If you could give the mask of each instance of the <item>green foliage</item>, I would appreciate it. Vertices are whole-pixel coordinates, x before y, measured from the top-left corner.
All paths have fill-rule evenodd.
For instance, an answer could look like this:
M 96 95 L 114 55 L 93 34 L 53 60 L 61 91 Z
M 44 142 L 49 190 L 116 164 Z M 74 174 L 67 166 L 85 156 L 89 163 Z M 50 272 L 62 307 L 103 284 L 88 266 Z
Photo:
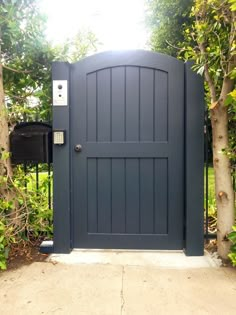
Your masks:
M 6 269 L 6 263 L 9 251 L 12 243 L 24 241 L 28 241 L 32 239 L 36 239 L 42 236 L 46 238 L 52 238 L 53 229 L 52 222 L 53 221 L 52 214 L 52 209 L 49 209 L 48 204 L 48 181 L 51 181 L 45 173 L 39 173 L 39 190 L 36 189 L 36 179 L 34 173 L 28 173 L 26 176 L 21 166 L 17 166 L 14 173 L 11 184 L 6 187 L 10 194 L 14 188 L 14 200 L 9 201 L 5 198 L 0 198 L 0 269 Z M 6 185 L 6 179 L 3 175 L 0 179 L 0 185 Z M 21 187 L 27 182 L 27 187 Z
M 236 0 L 229 0 L 231 10 L 234 11 L 236 11 Z
M 229 255 L 228 256 L 230 259 L 234 267 L 235 266 L 236 268 L 236 226 L 233 226 L 232 231 L 228 236 L 228 239 L 232 242 L 231 251 Z
M 5 270 L 7 267 L 7 260 L 9 251 L 9 247 L 11 242 L 14 242 L 14 238 L 8 238 L 6 230 L 7 228 L 4 222 L 2 221 L 0 221 L 0 270 Z M 0 200 L 0 208 L 2 202 Z
M 27 187 L 23 189 L 24 194 L 22 196 L 19 200 L 21 207 L 24 207 L 25 211 L 29 211 L 26 213 L 27 217 L 27 223 L 25 227 L 25 233 L 30 236 L 37 237 L 41 235 L 41 234 L 47 238 L 51 238 L 53 230 L 52 225 L 52 210 L 48 206 L 48 188 L 49 180 L 51 183 L 51 178 L 48 178 L 47 173 L 39 173 L 39 186 L 37 190 L 36 183 L 36 177 L 33 168 L 26 176 L 24 173 L 22 167 L 18 166 L 14 176 L 14 183 L 17 188 L 22 194 L 22 183 L 25 182 L 27 183 Z
M 211 202 L 214 207 L 216 206 L 214 202 L 213 201 L 215 197 L 215 180 L 214 171 L 213 167 L 209 166 L 208 169 L 208 190 L 209 198 L 210 198 L 212 202 Z M 204 182 L 206 182 L 206 168 L 204 168 Z M 205 199 L 204 204 L 206 201 Z
M 225 104 L 228 108 L 229 118 L 229 148 L 226 149 L 225 152 L 228 156 L 231 162 L 232 168 L 232 178 L 233 176 L 235 181 L 236 179 L 236 89 L 235 89 L 230 93 L 229 93 L 226 99 Z M 236 187 L 234 187 L 234 188 L 236 192 Z
M 185 28 L 185 46 L 182 50 L 182 57 L 185 59 L 191 59 L 196 61 L 195 69 L 201 74 L 203 74 L 206 63 L 210 75 L 214 85 L 216 88 L 217 97 L 219 97 L 224 76 L 232 75 L 236 71 L 233 69 L 229 69 L 229 59 L 235 55 L 235 38 L 232 37 L 231 42 L 229 38 L 232 26 L 231 19 L 232 12 L 230 11 L 230 7 L 227 1 L 222 2 L 221 0 L 209 0 L 205 1 L 201 0 L 195 0 L 195 4 L 190 12 L 193 19 L 194 17 L 193 23 L 190 28 Z M 194 40 L 195 45 L 188 45 Z
M 53 49 L 54 57 L 55 60 L 66 61 L 72 63 L 77 61 L 87 56 L 96 52 L 99 45 L 99 43 L 95 35 L 90 31 L 79 31 L 76 35 L 70 38 L 68 38 L 61 44 L 56 45 Z
M 38 0 L 5 0 L 1 2 L 0 11 L 0 37 L 1 41 L 0 50 L 0 60 L 4 68 L 4 89 L 6 97 L 6 102 L 10 116 L 10 120 L 13 124 L 23 118 L 24 112 L 32 103 L 32 99 L 37 93 L 38 103 L 38 109 L 41 113 L 41 118 L 44 120 L 48 118 L 50 101 L 50 92 L 47 86 L 50 86 L 50 69 L 53 56 L 50 45 L 45 40 L 44 34 L 46 26 L 46 17 L 39 11 Z M 36 111 L 32 107 L 31 112 Z M 43 90 L 45 93 L 38 93 Z
M 226 76 L 235 81 L 236 77 L 236 69 L 234 65 L 234 61 L 236 54 L 235 27 L 236 27 L 234 19 L 233 10 L 235 11 L 235 6 L 236 0 L 228 0 L 224 1 L 218 0 L 195 0 L 195 4 L 191 11 L 191 16 L 195 19 L 191 27 L 185 29 L 185 44 L 180 53 L 180 57 L 184 59 L 191 59 L 195 61 L 195 66 L 192 68 L 202 75 L 208 73 L 205 86 L 207 103 L 210 109 L 215 105 L 211 101 L 213 94 L 210 90 L 210 81 L 215 91 L 215 100 L 219 100 L 222 90 L 223 81 Z M 229 146 L 223 150 L 228 156 L 230 160 L 232 169 L 232 176 L 235 176 L 236 162 L 236 90 L 232 90 L 228 95 L 224 103 L 228 108 L 228 128 Z M 194 45 L 189 44 L 194 41 Z
M 79 32 L 75 37 L 67 39 L 63 44 L 54 46 L 45 39 L 46 21 L 46 16 L 39 10 L 39 0 L 2 0 L 0 7 L 0 61 L 3 65 L 4 69 L 4 81 L 5 101 L 8 109 L 10 125 L 13 125 L 26 117 L 28 121 L 36 118 L 45 121 L 51 120 L 51 63 L 56 60 L 74 62 L 84 57 L 88 54 L 96 51 L 98 41 L 92 32 Z
M 192 17 L 189 16 L 190 11 L 193 4 L 193 0 L 146 0 L 147 11 L 146 12 L 146 21 L 151 33 L 150 45 L 152 50 L 168 54 L 176 57 L 178 54 L 184 40 L 184 29 L 190 26 L 192 22 Z
M 209 232 L 214 233 L 216 232 L 216 228 L 217 214 L 216 208 L 215 189 L 215 180 L 214 171 L 213 167 L 209 167 L 208 170 L 208 211 L 209 227 Z M 204 170 L 204 181 L 206 184 L 206 167 Z M 206 209 L 206 196 L 204 196 L 204 209 Z M 205 214 L 206 216 L 206 211 Z

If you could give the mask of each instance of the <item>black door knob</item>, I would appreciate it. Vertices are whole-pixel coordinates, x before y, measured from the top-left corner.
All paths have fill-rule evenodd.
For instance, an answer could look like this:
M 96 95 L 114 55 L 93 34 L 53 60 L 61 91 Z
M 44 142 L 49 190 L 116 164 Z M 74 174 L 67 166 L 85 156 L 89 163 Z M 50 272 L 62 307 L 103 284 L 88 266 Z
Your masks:
M 81 152 L 82 150 L 82 146 L 79 144 L 77 144 L 77 146 L 76 144 L 74 148 L 75 152 Z

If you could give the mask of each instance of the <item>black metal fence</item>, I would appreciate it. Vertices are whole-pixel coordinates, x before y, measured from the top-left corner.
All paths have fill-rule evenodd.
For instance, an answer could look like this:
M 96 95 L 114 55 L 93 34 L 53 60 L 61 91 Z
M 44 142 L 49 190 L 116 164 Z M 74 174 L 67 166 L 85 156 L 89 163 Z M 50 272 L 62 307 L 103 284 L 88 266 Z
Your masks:
M 27 175 L 30 175 L 35 174 L 35 188 L 36 194 L 40 194 L 40 174 L 45 173 L 47 174 L 47 190 L 48 204 L 48 208 L 52 210 L 52 163 L 42 164 L 37 164 L 39 163 L 34 164 L 24 163 L 23 166 L 25 177 L 24 185 L 27 192 L 28 179 L 27 181 Z

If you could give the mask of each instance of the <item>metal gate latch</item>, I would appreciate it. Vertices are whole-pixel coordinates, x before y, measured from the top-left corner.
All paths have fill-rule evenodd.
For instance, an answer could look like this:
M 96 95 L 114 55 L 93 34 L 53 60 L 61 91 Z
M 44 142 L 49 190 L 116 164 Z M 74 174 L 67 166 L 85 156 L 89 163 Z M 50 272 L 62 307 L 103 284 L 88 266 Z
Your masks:
M 74 150 L 77 152 L 81 152 L 82 150 L 82 145 L 78 144 L 76 146 L 75 144 Z

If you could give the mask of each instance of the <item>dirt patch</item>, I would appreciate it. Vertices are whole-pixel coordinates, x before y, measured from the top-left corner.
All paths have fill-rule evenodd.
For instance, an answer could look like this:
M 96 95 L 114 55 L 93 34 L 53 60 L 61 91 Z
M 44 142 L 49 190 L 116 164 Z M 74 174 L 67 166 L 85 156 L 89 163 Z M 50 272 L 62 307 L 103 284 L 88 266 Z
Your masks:
M 45 261 L 48 256 L 47 254 L 43 254 L 39 252 L 39 248 L 41 241 L 42 240 L 38 241 L 39 240 L 32 242 L 22 242 L 18 244 L 13 244 L 11 247 L 7 264 L 7 271 L 12 270 L 14 270 L 21 267 L 25 265 L 28 265 L 34 262 L 40 262 Z
M 214 238 L 214 240 L 210 240 L 209 242 L 205 244 L 205 248 L 211 256 L 212 258 L 217 260 L 220 259 L 222 263 L 221 264 L 222 267 L 233 268 L 230 259 L 224 260 L 226 259 L 219 258 L 218 254 L 217 253 L 217 242 Z
M 208 240 L 210 241 L 205 243 L 205 248 L 209 253 L 213 253 L 217 252 L 217 243 L 215 239 L 211 240 Z

